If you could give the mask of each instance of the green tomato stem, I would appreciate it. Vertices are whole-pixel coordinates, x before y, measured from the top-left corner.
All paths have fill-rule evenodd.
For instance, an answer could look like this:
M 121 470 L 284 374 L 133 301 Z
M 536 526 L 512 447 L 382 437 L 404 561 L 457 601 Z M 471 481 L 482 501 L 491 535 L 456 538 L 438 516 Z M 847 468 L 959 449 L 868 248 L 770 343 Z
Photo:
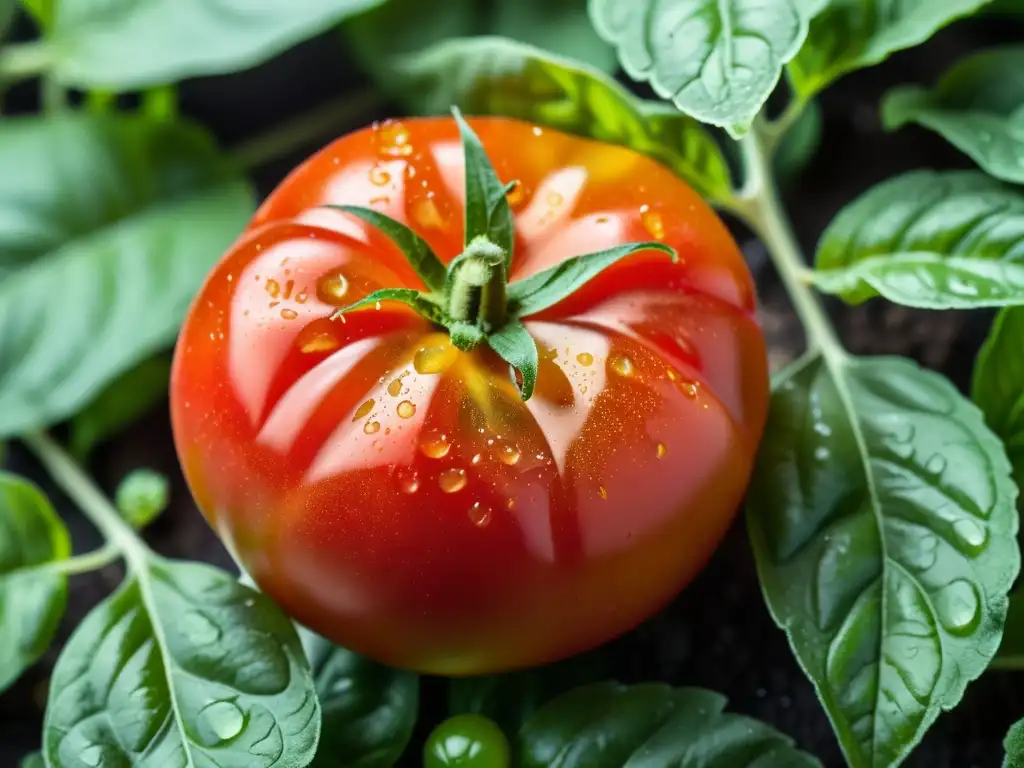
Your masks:
M 834 363 L 845 359 L 846 354 L 818 295 L 806 282 L 807 267 L 781 202 L 771 167 L 771 152 L 765 138 L 763 123 L 756 123 L 740 142 L 748 177 L 742 193 L 736 202 L 737 209 L 755 231 L 767 248 L 796 311 L 804 326 L 810 348 L 821 352 L 826 359 Z
M 506 256 L 502 249 L 481 236 L 474 240 L 452 265 L 451 274 L 446 287 L 447 314 L 454 322 L 474 325 L 485 334 L 501 328 L 507 322 L 508 302 L 507 293 Z
M 24 434 L 20 439 L 36 456 L 53 479 L 101 532 L 115 552 L 122 554 L 133 570 L 140 570 L 152 553 L 130 525 L 124 521 L 110 500 L 105 496 L 92 479 L 71 457 L 65 449 L 44 432 Z

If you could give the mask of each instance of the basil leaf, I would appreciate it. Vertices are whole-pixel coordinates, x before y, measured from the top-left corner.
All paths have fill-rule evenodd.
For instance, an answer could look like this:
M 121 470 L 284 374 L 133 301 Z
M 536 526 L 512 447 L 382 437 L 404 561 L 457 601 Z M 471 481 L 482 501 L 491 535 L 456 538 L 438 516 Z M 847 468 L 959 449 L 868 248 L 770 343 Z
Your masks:
M 444 324 L 446 320 L 442 308 L 428 295 L 414 289 L 402 288 L 386 288 L 374 291 L 356 302 L 340 309 L 335 312 L 333 318 L 344 322 L 344 315 L 348 312 L 368 307 L 372 305 L 378 309 L 383 301 L 395 301 L 405 304 L 427 319 L 440 324 Z
M 566 132 L 628 147 L 663 163 L 714 203 L 723 205 L 732 199 L 731 181 L 724 155 L 710 133 L 698 122 L 665 103 L 637 99 L 613 79 L 581 63 L 563 59 L 536 48 L 503 38 L 472 38 L 445 42 L 398 62 L 396 75 L 406 82 L 405 90 L 415 96 L 415 110 L 428 114 L 448 112 L 451 104 L 458 104 L 469 113 L 500 115 L 523 119 Z
M 536 342 L 519 320 L 510 320 L 500 329 L 487 337 L 488 345 L 518 373 L 522 381 L 516 383 L 523 400 L 529 400 L 533 393 L 538 372 L 539 358 Z
M 20 764 L 20 768 L 47 768 L 41 753 L 35 752 L 23 758 Z
M 165 476 L 153 470 L 143 468 L 133 470 L 118 486 L 115 496 L 116 507 L 121 516 L 134 528 L 139 529 L 146 527 L 168 507 L 170 493 L 169 482 Z
M 1004 742 L 1004 747 L 1006 751 L 1006 756 L 1003 764 L 1003 768 L 1024 768 L 1024 719 L 1016 723 L 1011 727 L 1006 736 Z
M 251 190 L 200 130 L 186 125 L 150 122 L 141 117 L 72 116 L 57 118 L 4 118 L 0 127 L 0 249 L 0 438 L 49 425 L 73 416 L 119 376 L 173 342 L 190 301 L 210 267 L 243 228 L 255 207 Z
M 898 88 L 888 93 L 883 104 L 883 118 L 887 128 L 892 130 L 913 121 L 938 133 L 971 158 L 987 173 L 1005 181 L 1024 184 L 1024 74 L 1024 46 L 1017 45 L 985 51 L 963 59 L 946 72 L 931 92 L 915 86 Z
M 0 694 L 43 654 L 52 640 L 64 611 L 67 598 L 67 576 L 53 565 L 70 557 L 71 547 L 68 531 L 43 493 L 28 481 L 6 472 L 0 472 Z
M 300 629 L 300 637 L 311 665 L 322 712 L 321 739 L 311 768 L 389 768 L 399 761 L 411 738 L 417 720 L 419 697 L 419 677 L 411 672 L 391 669 L 338 646 L 307 630 Z
M 990 0 L 828 0 L 820 14 L 811 21 L 805 42 L 788 66 L 789 81 L 799 98 L 807 101 L 845 73 L 879 63 L 895 52 L 921 44 L 940 29 L 958 18 L 968 15 L 986 4 Z
M 814 758 L 797 750 L 790 739 L 766 725 L 743 716 L 724 712 L 726 699 L 717 693 L 697 688 L 674 688 L 661 684 L 621 685 L 612 681 L 581 687 L 560 696 L 533 714 L 520 731 L 517 745 L 521 768 L 640 768 L 671 765 L 725 768 L 731 766 L 813 768 L 821 764 Z
M 147 359 L 115 380 L 71 420 L 70 450 L 79 462 L 84 462 L 96 446 L 119 433 L 151 410 L 166 397 L 169 383 L 171 362 L 168 356 L 158 356 Z
M 779 80 L 783 65 L 797 53 L 808 31 L 803 5 L 799 0 L 777 0 L 767 5 L 763 0 L 678 0 L 669 3 L 656 0 L 590 0 L 591 17 L 599 34 L 617 47 L 622 68 L 635 80 L 649 81 L 655 92 L 695 119 L 726 128 L 735 136 L 745 132 Z
M 501 249 L 505 255 L 507 265 L 511 263 L 515 242 L 515 231 L 507 196 L 510 186 L 499 179 L 481 142 L 458 110 L 454 107 L 453 112 L 459 128 L 465 157 L 465 211 L 464 244 L 467 249 L 473 240 L 482 236 Z
M 448 712 L 450 716 L 465 714 L 480 714 L 496 722 L 509 737 L 515 736 L 528 718 L 549 700 L 577 686 L 598 681 L 606 675 L 607 665 L 602 655 L 594 651 L 541 667 L 496 675 L 453 678 L 449 680 Z
M 44 725 L 44 753 L 50 768 L 89 768 L 100 765 L 131 765 L 140 768 L 165 768 L 171 765 L 277 768 L 308 765 L 313 758 L 320 729 L 320 712 L 309 667 L 292 623 L 265 595 L 240 584 L 226 572 L 205 565 L 152 559 L 137 567 L 116 593 L 97 606 L 76 629 L 54 667 Z
M 183 4 L 178 0 L 153 0 L 112 5 L 86 0 L 55 0 L 56 9 L 47 36 L 53 59 L 53 72 L 62 82 L 77 86 L 127 90 L 171 82 L 195 76 L 227 73 L 249 68 L 271 58 L 303 40 L 325 31 L 345 18 L 379 4 L 381 0 L 265 0 L 257 5 L 196 2 Z
M 375 210 L 352 205 L 329 205 L 328 207 L 346 212 L 372 225 L 392 240 L 405 257 L 407 261 L 429 290 L 439 292 L 444 289 L 446 278 L 446 268 L 425 240 L 405 224 Z
M 675 262 L 678 258 L 674 249 L 662 243 L 653 242 L 628 243 L 598 252 L 569 258 L 546 270 L 510 284 L 508 290 L 510 308 L 520 317 L 537 313 L 552 306 L 575 292 L 605 269 L 626 257 L 643 250 L 656 250 L 668 254 Z
M 560 55 L 575 58 L 602 72 L 613 73 L 617 66 L 616 52 L 594 30 L 587 15 L 586 0 L 495 0 L 485 6 L 477 0 L 446 0 L 443 13 L 437 12 L 437 7 L 421 0 L 389 0 L 370 11 L 348 20 L 343 28 L 348 46 L 355 54 L 362 68 L 406 106 L 417 105 L 421 95 L 406 83 L 395 78 L 395 68 L 402 57 L 416 53 L 432 45 L 457 38 L 491 35 L 514 39 Z M 451 101 L 439 110 L 447 113 Z
M 879 294 L 904 305 L 933 308 L 966 308 L 1024 303 L 1024 194 L 976 172 L 918 172 L 909 173 L 874 187 L 844 209 L 829 226 L 819 243 L 813 280 L 820 289 L 839 295 L 853 305 Z
M 974 369 L 971 393 L 972 400 L 982 410 L 987 424 L 1004 443 L 1013 468 L 1018 486 L 1024 487 L 1024 355 L 1020 354 L 1024 341 L 1024 308 L 1008 308 L 999 313 L 984 344 L 979 352 Z
M 1007 610 L 1007 594 L 1019 570 L 1017 493 L 1002 443 L 984 425 L 980 412 L 960 395 L 949 381 L 902 358 L 845 358 L 829 361 L 812 353 L 779 374 L 758 459 L 748 494 L 747 520 L 763 590 L 774 621 L 785 630 L 795 654 L 817 690 L 851 766 L 895 766 L 903 760 L 939 715 L 959 703 L 967 684 L 983 673 L 998 648 Z
M 796 179 L 803 170 L 810 164 L 820 147 L 822 139 L 823 125 L 822 111 L 818 102 L 810 102 L 803 109 L 795 121 L 781 137 L 773 159 L 773 167 L 782 186 Z

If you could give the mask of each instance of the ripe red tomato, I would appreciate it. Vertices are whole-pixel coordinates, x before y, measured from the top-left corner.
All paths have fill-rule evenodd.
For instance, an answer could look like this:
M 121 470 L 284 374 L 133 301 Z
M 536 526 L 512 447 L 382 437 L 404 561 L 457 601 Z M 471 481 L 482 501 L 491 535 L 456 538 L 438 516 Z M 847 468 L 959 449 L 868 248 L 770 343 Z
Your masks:
M 631 241 L 660 240 L 678 250 L 678 264 L 653 251 L 636 253 L 608 268 L 567 299 L 525 321 L 541 352 L 536 392 L 524 403 L 504 363 L 485 344 L 463 353 L 440 330 L 402 304 L 387 302 L 331 320 L 332 312 L 379 288 L 424 286 L 390 240 L 367 223 L 325 203 L 373 207 L 415 229 L 447 263 L 463 249 L 464 156 L 453 118 L 386 122 L 341 138 L 298 167 L 263 204 L 251 225 L 208 277 L 181 333 L 172 378 L 173 425 L 181 462 L 198 505 L 261 587 L 299 621 L 338 643 L 391 665 L 442 674 L 481 673 L 538 664 L 590 648 L 634 626 L 672 598 L 703 567 L 732 520 L 749 477 L 768 404 L 767 366 L 750 274 L 724 225 L 691 188 L 653 161 L 631 151 L 500 118 L 470 120 L 502 181 L 518 181 L 507 195 L 516 222 L 513 282 L 576 255 Z

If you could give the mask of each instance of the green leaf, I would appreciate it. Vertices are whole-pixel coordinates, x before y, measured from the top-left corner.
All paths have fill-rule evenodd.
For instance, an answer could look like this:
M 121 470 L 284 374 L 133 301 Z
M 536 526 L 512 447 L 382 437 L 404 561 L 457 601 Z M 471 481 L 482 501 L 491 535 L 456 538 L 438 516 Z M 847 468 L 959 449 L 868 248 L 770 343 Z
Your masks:
M 499 179 L 482 144 L 457 108 L 452 108 L 454 117 L 458 125 L 465 157 L 465 209 L 464 244 L 467 249 L 473 240 L 483 237 L 501 249 L 505 255 L 506 264 L 510 264 L 514 253 L 515 235 L 513 222 L 507 196 L 510 186 Z
M 1006 756 L 1003 764 L 1003 768 L 1024 768 L 1024 719 L 1016 723 L 1011 727 L 1006 736 L 1004 742 L 1004 747 L 1006 751 Z
M 813 159 L 822 144 L 823 120 L 821 108 L 817 102 L 810 102 L 802 109 L 801 113 L 781 138 L 773 159 L 773 169 L 783 185 L 797 178 Z
M 35 752 L 23 758 L 20 764 L 20 768 L 46 768 L 44 758 L 40 752 Z
M 150 559 L 137 568 L 116 593 L 96 607 L 77 628 L 54 667 L 44 725 L 44 753 L 51 768 L 89 768 L 100 765 L 130 765 L 139 768 L 166 768 L 170 766 L 244 766 L 248 768 L 302 768 L 313 759 L 320 729 L 320 711 L 309 667 L 293 624 L 266 596 L 237 582 L 231 575 L 206 565 Z
M 419 677 L 411 672 L 391 669 L 336 645 L 307 630 L 300 629 L 300 637 L 311 664 L 322 711 L 323 724 L 316 758 L 311 768 L 389 768 L 398 762 L 410 739 L 417 720 L 419 697 Z
M 483 715 L 495 721 L 508 736 L 514 736 L 526 720 L 545 703 L 576 686 L 598 681 L 606 675 L 607 665 L 602 655 L 595 652 L 575 656 L 546 666 L 496 675 L 453 678 L 449 680 L 448 712 L 451 716 L 469 713 Z
M 1017 45 L 985 51 L 963 59 L 946 72 L 931 91 L 914 86 L 897 88 L 887 94 L 883 106 L 883 118 L 887 128 L 896 129 L 909 122 L 915 122 L 938 133 L 971 158 L 987 173 L 1005 181 L 1024 184 L 1024 53 L 1024 46 Z
M 591 17 L 599 34 L 617 47 L 621 64 L 633 79 L 649 82 L 657 94 L 697 120 L 726 128 L 736 136 L 746 131 L 779 80 L 783 65 L 798 52 L 808 29 L 801 0 L 776 0 L 768 5 L 762 0 L 678 0 L 669 3 L 656 0 L 590 0 Z
M 1008 308 L 999 313 L 985 342 L 978 354 L 973 373 L 971 398 L 982 411 L 987 425 L 1004 442 L 1018 486 L 1024 487 L 1024 356 L 1020 353 L 1024 345 L 1024 308 Z
M 518 741 L 519 767 L 526 768 L 649 768 L 656 766 L 700 766 L 704 768 L 730 768 L 734 766 L 804 768 L 821 767 L 816 759 L 795 749 L 790 739 L 762 723 L 744 716 L 723 712 L 727 700 L 717 693 L 697 688 L 674 688 L 661 684 L 622 685 L 604 681 L 572 690 L 539 709 L 523 726 Z
M 431 248 L 429 244 L 408 226 L 386 215 L 372 209 L 348 205 L 329 205 L 325 207 L 344 211 L 368 223 L 379 230 L 395 243 L 413 269 L 421 279 L 429 290 L 439 292 L 444 288 L 446 276 L 446 268 Z
M 569 133 L 629 147 L 664 164 L 712 201 L 723 205 L 732 198 L 730 175 L 724 156 L 711 134 L 698 122 L 665 103 L 637 99 L 611 78 L 581 63 L 559 58 L 542 50 L 501 38 L 475 38 L 448 41 L 401 60 L 395 74 L 407 84 L 405 90 L 415 97 L 414 110 L 428 114 L 441 114 L 455 103 L 471 114 L 502 115 L 526 120 Z
M 56 9 L 48 37 L 53 56 L 53 73 L 64 83 L 75 86 L 129 90 L 205 75 L 229 73 L 259 65 L 298 43 L 327 30 L 344 19 L 379 4 L 380 0 L 263 0 L 257 5 L 196 2 L 184 4 L 178 0 L 152 0 L 111 5 L 87 0 L 56 0 Z
M 846 302 L 857 304 L 877 294 L 906 305 L 933 308 L 961 308 L 1005 305 L 1024 302 L 1024 195 L 979 173 L 918 171 L 901 176 L 874 187 L 844 209 L 826 230 L 819 244 L 813 279 L 818 288 L 840 295 Z
M 800 99 L 808 100 L 846 73 L 879 63 L 893 53 L 922 43 L 940 29 L 958 18 L 968 15 L 986 4 L 990 0 L 828 0 L 820 14 L 811 21 L 805 42 L 788 66 L 790 83 Z
M 517 316 L 525 316 L 537 313 L 552 306 L 573 293 L 608 267 L 626 257 L 643 250 L 656 250 L 668 254 L 674 262 L 679 258 L 674 249 L 661 243 L 654 241 L 624 244 L 602 251 L 569 258 L 546 270 L 510 284 L 508 288 L 510 307 Z
M 115 380 L 71 420 L 70 446 L 71 452 L 79 462 L 84 462 L 95 447 L 119 433 L 151 410 L 166 397 L 169 383 L 171 362 L 169 357 L 161 355 L 147 359 Z
M 168 479 L 160 473 L 153 470 L 143 468 L 133 470 L 118 486 L 115 496 L 116 507 L 123 518 L 137 530 L 146 527 L 168 507 L 170 490 Z
M 513 378 L 524 401 L 529 400 L 533 393 L 537 377 L 539 361 L 536 343 L 522 323 L 517 320 L 510 320 L 501 328 L 487 337 L 488 343 L 492 350 L 510 365 L 521 376 L 521 384 Z
M 34 18 L 36 22 L 43 31 L 47 31 L 51 26 L 54 14 L 54 5 L 57 0 L 20 0 L 22 7 Z
M 369 12 L 348 20 L 343 27 L 348 48 L 353 51 L 363 70 L 369 72 L 379 85 L 395 97 L 408 109 L 420 103 L 422 94 L 404 80 L 396 79 L 396 68 L 403 57 L 456 38 L 469 38 L 473 36 L 502 36 L 563 56 L 574 58 L 602 72 L 613 73 L 618 64 L 614 49 L 597 35 L 589 20 L 585 0 L 495 0 L 487 4 L 474 0 L 445 0 L 444 13 L 437 12 L 437 7 L 422 0 L 389 0 Z M 452 101 L 443 105 L 440 111 L 447 113 Z
M 332 317 L 338 320 L 344 321 L 344 315 L 352 311 L 366 308 L 372 305 L 379 310 L 383 301 L 395 301 L 405 304 L 427 319 L 444 325 L 446 319 L 440 305 L 429 295 L 415 289 L 401 288 L 385 288 L 373 292 L 356 302 L 345 307 L 338 309 Z
M 958 704 L 968 683 L 985 671 L 999 644 L 1007 609 L 1007 594 L 1019 571 L 1017 492 L 1002 443 L 985 426 L 977 408 L 961 396 L 949 381 L 902 358 L 823 358 L 812 353 L 779 374 L 758 459 L 748 494 L 748 525 L 766 602 L 823 702 L 851 768 L 895 766 L 905 758 L 938 716 Z
M 21 478 L 5 472 L 0 472 L 0 694 L 43 654 L 52 640 L 64 611 L 67 598 L 67 576 L 54 566 L 70 556 L 71 549 L 68 531 L 45 496 L 36 486 Z
M 255 207 L 250 187 L 219 154 L 206 134 L 188 125 L 149 122 L 139 117 L 74 116 L 55 118 L 4 118 L 0 127 L 0 247 L 0 438 L 49 425 L 73 416 L 119 376 L 173 342 L 190 301 L 210 267 L 245 226 Z

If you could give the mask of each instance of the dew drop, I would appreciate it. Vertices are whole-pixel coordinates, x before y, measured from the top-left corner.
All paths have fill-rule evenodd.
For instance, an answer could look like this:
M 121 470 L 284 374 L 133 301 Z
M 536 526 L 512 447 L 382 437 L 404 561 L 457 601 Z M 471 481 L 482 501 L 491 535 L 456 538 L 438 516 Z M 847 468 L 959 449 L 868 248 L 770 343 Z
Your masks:
M 613 371 L 617 374 L 624 377 L 629 377 L 633 375 L 634 371 L 634 366 L 632 361 L 627 356 L 617 355 L 611 359 L 610 364 Z
M 380 208 L 385 208 L 389 205 L 391 201 L 390 197 L 385 195 L 371 198 L 370 197 L 369 204 L 371 207 Z
M 664 458 L 667 454 L 667 448 L 664 444 L 659 442 L 656 447 L 656 455 L 658 459 Z
M 427 456 L 431 458 L 441 458 L 447 455 L 451 448 L 451 446 L 445 434 L 435 431 L 431 431 L 423 436 L 420 443 L 420 450 Z
M 825 422 L 819 421 L 814 423 L 814 427 L 813 428 L 816 433 L 824 437 L 828 437 L 832 435 L 832 430 Z
M 939 475 L 947 468 L 947 460 L 941 454 L 933 454 L 928 460 L 925 465 L 925 470 L 934 475 Z
M 562 205 L 564 201 L 563 195 L 554 189 L 547 194 L 546 203 L 552 208 L 556 208 Z
M 818 446 L 814 452 L 814 458 L 819 461 L 824 461 L 828 459 L 831 455 L 829 449 L 823 446 Z
M 210 747 L 218 745 L 235 738 L 242 732 L 245 724 L 245 716 L 237 705 L 229 701 L 216 701 L 201 709 L 197 717 L 197 730 L 200 741 L 206 746 Z
M 383 451 L 384 445 L 382 441 L 378 440 L 373 440 L 372 446 L 376 451 L 381 452 Z
M 403 383 L 402 379 L 405 374 L 404 374 L 397 377 L 390 382 L 387 388 L 387 393 L 394 398 L 400 395 L 403 387 Z
M 641 223 L 650 236 L 656 240 L 663 240 L 665 236 L 665 231 L 663 219 L 659 213 L 652 211 L 645 205 L 641 209 Z
M 471 464 L 478 465 L 482 460 L 482 454 L 476 452 L 471 459 Z
M 265 285 L 265 290 L 272 298 L 276 298 L 279 296 L 281 289 L 279 282 L 277 280 L 268 278 Z
M 608 497 L 607 490 L 603 487 L 605 486 L 599 486 L 598 488 L 598 492 L 601 498 L 603 499 L 607 499 Z
M 369 176 L 371 183 L 377 186 L 383 186 L 389 183 L 391 179 L 391 174 L 386 170 L 378 166 L 374 166 L 369 172 Z
M 371 398 L 361 404 L 356 411 L 352 420 L 356 421 L 368 415 L 373 409 L 375 405 L 375 400 Z
M 912 568 L 918 571 L 924 571 L 933 567 L 937 561 L 939 540 L 936 536 L 929 534 L 920 538 L 915 547 L 911 547 L 906 550 L 907 565 Z
M 576 357 L 577 361 L 584 366 L 589 366 L 593 363 L 594 359 L 593 354 L 586 352 L 580 352 Z
M 338 341 L 332 334 L 322 331 L 314 331 L 308 332 L 304 332 L 300 334 L 297 341 L 301 352 L 310 354 L 331 351 L 336 349 L 341 345 Z
M 282 298 L 286 300 L 290 299 L 294 288 L 294 280 L 288 280 L 285 285 L 283 294 Z
M 192 645 L 198 647 L 213 644 L 221 638 L 221 631 L 213 621 L 199 611 L 189 611 L 180 618 L 180 628 Z
M 321 278 L 317 285 L 317 294 L 320 299 L 326 303 L 336 305 L 343 305 L 345 302 L 345 297 L 349 289 L 349 281 L 342 273 L 336 273 Z
M 963 579 L 957 579 L 941 589 L 934 598 L 935 607 L 940 621 L 946 629 L 952 633 L 963 635 L 970 634 L 975 628 L 980 617 L 980 599 L 976 588 L 969 582 Z
M 421 374 L 437 374 L 446 370 L 455 360 L 458 354 L 457 350 L 453 345 L 445 343 L 439 346 L 429 346 L 420 348 L 414 355 L 413 364 L 415 370 Z
M 415 199 L 411 205 L 411 216 L 416 223 L 423 229 L 443 229 L 447 223 L 433 199 L 429 197 Z
M 680 391 L 689 399 L 696 399 L 699 393 L 699 383 L 694 381 L 685 379 L 680 379 L 679 386 Z
M 467 476 L 465 470 L 458 468 L 450 468 L 442 471 L 438 478 L 439 485 L 442 491 L 446 493 L 455 493 L 463 489 L 467 483 Z
M 364 426 L 363 431 L 367 434 L 373 434 L 379 431 L 381 426 L 379 421 L 368 421 Z
M 419 480 L 416 472 L 408 469 L 402 469 L 397 474 L 397 480 L 400 490 L 404 493 L 411 495 L 416 493 L 419 488 Z
M 300 304 L 305 304 L 308 299 L 308 294 L 305 290 L 301 290 L 295 297 L 295 301 Z
M 519 461 L 521 457 L 521 453 L 515 445 L 508 443 L 501 445 L 498 451 L 498 456 L 501 462 L 507 465 L 512 466 L 516 465 Z
M 468 514 L 470 521 L 476 526 L 481 528 L 485 527 L 490 523 L 492 514 L 491 509 L 476 501 L 469 509 Z
M 79 758 L 83 763 L 91 768 L 97 768 L 103 763 L 103 751 L 101 747 L 95 744 L 87 747 L 79 752 Z
M 982 525 L 975 521 L 967 518 L 956 521 L 953 525 L 953 529 L 955 533 L 966 545 L 977 553 L 987 542 L 987 531 Z
M 410 400 L 403 400 L 398 405 L 396 410 L 399 416 L 404 419 L 411 418 L 416 412 L 416 407 Z
M 298 313 L 294 309 L 288 308 L 283 308 L 280 312 L 281 317 L 286 320 L 293 320 L 298 317 Z
M 384 157 L 407 157 L 412 154 L 413 150 L 408 130 L 403 123 L 393 120 L 388 120 L 374 125 L 374 137 L 378 154 Z

